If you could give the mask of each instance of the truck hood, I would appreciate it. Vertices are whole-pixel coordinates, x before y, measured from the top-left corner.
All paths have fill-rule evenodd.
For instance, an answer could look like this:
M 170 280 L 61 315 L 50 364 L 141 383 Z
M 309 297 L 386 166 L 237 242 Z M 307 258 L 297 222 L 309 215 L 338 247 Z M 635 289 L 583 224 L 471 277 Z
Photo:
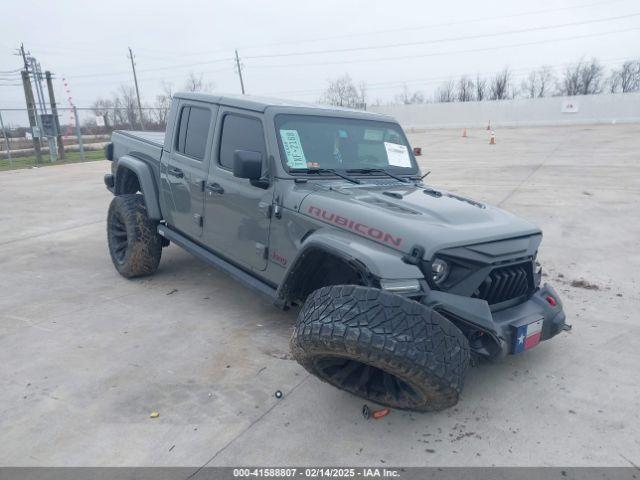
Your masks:
M 304 198 L 299 208 L 301 213 L 332 226 L 348 231 L 406 253 L 416 244 L 425 248 L 425 259 L 431 259 L 436 252 L 445 248 L 489 242 L 509 238 L 528 236 L 542 233 L 537 226 L 502 210 L 453 193 L 425 186 L 397 183 L 391 184 L 373 180 L 369 182 L 361 184 L 346 185 L 341 182 L 317 182 L 309 185 L 312 191 Z

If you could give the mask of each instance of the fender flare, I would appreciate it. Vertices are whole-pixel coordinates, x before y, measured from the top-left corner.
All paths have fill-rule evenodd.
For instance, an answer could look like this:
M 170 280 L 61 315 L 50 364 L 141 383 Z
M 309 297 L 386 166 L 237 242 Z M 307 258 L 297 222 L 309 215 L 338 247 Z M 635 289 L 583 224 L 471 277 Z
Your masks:
M 159 195 L 153 171 L 149 165 L 142 160 L 128 155 L 124 155 L 118 159 L 117 169 L 114 181 L 114 185 L 118 186 L 118 176 L 123 168 L 127 168 L 136 174 L 143 196 L 147 210 L 147 213 L 150 219 L 160 221 L 162 218 L 159 202 Z M 116 190 L 116 194 L 120 193 Z
M 352 265 L 366 278 L 381 279 L 424 279 L 424 275 L 416 265 L 407 264 L 402 261 L 402 253 L 349 233 L 327 228 L 321 228 L 310 235 L 304 240 L 294 259 L 290 264 L 277 291 L 277 297 L 285 301 L 292 290 L 300 267 L 310 251 L 320 250 L 339 258 Z

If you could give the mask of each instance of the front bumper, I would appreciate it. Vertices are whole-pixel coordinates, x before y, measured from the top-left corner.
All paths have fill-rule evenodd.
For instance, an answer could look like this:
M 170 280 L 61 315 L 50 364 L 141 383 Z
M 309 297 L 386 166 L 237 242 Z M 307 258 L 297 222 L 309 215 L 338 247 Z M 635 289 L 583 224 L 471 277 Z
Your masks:
M 570 328 L 566 323 L 566 318 L 560 298 L 554 289 L 548 284 L 544 284 L 541 288 L 537 289 L 531 297 L 523 303 L 498 311 L 492 312 L 485 301 L 437 291 L 430 291 L 423 299 L 424 304 L 436 310 L 448 318 L 462 330 L 469 340 L 471 349 L 478 354 L 489 357 L 499 357 L 513 352 L 515 325 L 531 322 L 539 319 L 543 319 L 541 341 L 549 340 L 562 331 Z M 547 297 L 553 298 L 551 302 Z

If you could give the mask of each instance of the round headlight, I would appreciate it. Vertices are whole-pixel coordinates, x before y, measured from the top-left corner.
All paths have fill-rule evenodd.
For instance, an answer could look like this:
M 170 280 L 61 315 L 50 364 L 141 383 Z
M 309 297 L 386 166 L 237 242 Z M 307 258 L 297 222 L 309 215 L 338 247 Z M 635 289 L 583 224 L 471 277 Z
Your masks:
M 438 285 L 442 284 L 448 276 L 449 272 L 449 266 L 445 260 L 439 259 L 435 259 L 432 263 L 432 280 Z

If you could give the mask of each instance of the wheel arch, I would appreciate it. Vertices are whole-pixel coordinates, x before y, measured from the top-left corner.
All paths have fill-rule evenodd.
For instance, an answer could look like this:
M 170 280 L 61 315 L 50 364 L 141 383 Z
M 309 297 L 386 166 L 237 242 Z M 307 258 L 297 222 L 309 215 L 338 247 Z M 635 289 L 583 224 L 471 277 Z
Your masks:
M 342 278 L 356 275 L 358 279 L 357 285 L 380 287 L 380 278 L 393 279 L 424 278 L 418 267 L 402 262 L 400 253 L 388 248 L 380 246 L 374 242 L 341 232 L 328 229 L 321 229 L 306 237 L 294 260 L 288 268 L 277 292 L 278 299 L 285 304 L 290 302 L 303 301 L 312 291 L 325 286 L 341 284 L 339 275 L 332 277 L 333 282 L 322 284 L 322 276 L 315 274 L 318 270 L 336 268 L 336 264 L 345 267 Z
M 120 195 L 141 192 L 143 196 L 149 219 L 158 221 L 162 219 L 156 182 L 151 167 L 141 160 L 131 156 L 126 155 L 118 159 L 114 182 L 114 195 Z

